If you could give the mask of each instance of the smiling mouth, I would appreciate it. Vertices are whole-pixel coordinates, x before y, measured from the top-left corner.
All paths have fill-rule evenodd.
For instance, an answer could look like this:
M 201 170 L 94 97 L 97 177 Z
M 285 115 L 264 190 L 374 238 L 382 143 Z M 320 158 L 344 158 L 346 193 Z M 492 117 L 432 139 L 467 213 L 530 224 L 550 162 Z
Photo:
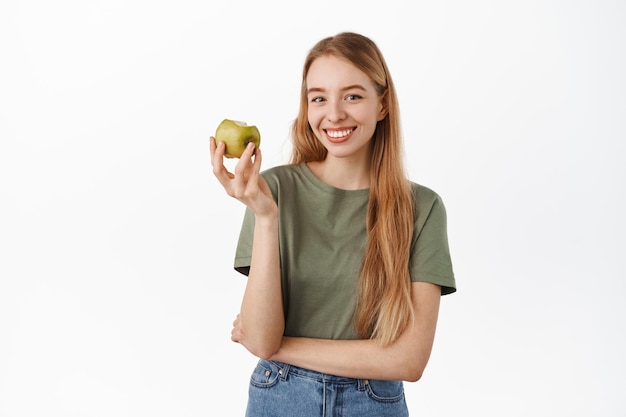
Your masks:
M 349 128 L 351 129 L 331 130 L 325 130 L 326 134 L 331 142 L 337 143 L 346 140 L 352 134 L 355 129 L 353 128 Z

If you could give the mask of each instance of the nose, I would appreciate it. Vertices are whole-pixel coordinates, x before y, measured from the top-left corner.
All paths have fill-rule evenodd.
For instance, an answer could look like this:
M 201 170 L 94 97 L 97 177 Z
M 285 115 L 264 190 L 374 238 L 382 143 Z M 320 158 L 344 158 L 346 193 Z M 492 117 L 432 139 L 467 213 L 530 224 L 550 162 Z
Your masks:
M 342 100 L 334 100 L 329 103 L 327 117 L 328 122 L 337 122 L 345 119 L 346 115 Z

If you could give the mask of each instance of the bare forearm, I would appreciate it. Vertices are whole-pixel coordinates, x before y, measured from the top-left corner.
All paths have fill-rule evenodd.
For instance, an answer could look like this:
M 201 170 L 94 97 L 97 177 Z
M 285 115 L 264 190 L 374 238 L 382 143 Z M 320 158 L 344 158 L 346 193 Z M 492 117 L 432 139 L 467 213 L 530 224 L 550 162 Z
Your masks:
M 385 347 L 379 345 L 377 341 L 371 340 L 334 340 L 285 337 L 280 349 L 273 358 L 280 361 L 325 373 L 355 378 L 415 381 L 420 378 L 430 355 L 430 349 L 409 348 L 395 344 Z
M 279 348 L 282 338 L 284 327 L 284 317 L 282 304 L 278 236 L 278 222 L 277 215 L 256 219 L 250 271 L 241 307 L 240 318 L 241 324 L 245 337 L 245 345 L 248 350 L 259 357 L 269 357 Z
M 412 283 L 412 300 L 414 308 L 414 319 L 401 336 L 394 342 L 384 347 L 375 340 L 336 340 L 284 337 L 280 349 L 274 357 L 276 360 L 330 374 L 356 378 L 373 379 L 388 379 L 410 381 L 416 381 L 420 379 L 429 359 L 434 341 L 440 298 L 440 287 L 432 284 L 424 283 Z

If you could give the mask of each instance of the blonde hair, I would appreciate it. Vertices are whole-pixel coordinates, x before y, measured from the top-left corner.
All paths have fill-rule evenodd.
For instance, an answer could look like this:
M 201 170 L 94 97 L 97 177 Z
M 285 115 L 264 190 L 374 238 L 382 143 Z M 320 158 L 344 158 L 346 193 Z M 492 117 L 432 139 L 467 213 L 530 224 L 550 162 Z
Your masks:
M 373 139 L 369 199 L 366 223 L 368 240 L 359 280 L 357 306 L 355 313 L 356 328 L 360 337 L 378 339 L 383 344 L 392 343 L 401 335 L 413 317 L 410 288 L 409 261 L 414 222 L 412 190 L 404 169 L 399 110 L 395 88 L 386 63 L 377 45 L 367 37 L 352 32 L 345 32 L 321 40 L 310 50 L 305 60 L 303 72 L 299 113 L 292 126 L 293 147 L 291 160 L 293 164 L 325 160 L 327 151 L 315 136 L 308 122 L 308 106 L 306 78 L 311 64 L 319 57 L 330 55 L 347 60 L 370 77 L 387 109 L 387 116 L 377 124 Z

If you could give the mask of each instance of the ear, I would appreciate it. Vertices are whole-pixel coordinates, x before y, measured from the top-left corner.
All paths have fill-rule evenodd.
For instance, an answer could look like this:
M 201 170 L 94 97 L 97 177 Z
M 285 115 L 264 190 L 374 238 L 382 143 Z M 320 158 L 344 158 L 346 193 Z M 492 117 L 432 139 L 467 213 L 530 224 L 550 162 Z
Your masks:
M 379 107 L 380 107 L 378 116 L 377 121 L 381 121 L 382 120 L 387 116 L 388 112 L 388 96 L 386 91 L 381 98 L 380 96 L 380 100 Z

